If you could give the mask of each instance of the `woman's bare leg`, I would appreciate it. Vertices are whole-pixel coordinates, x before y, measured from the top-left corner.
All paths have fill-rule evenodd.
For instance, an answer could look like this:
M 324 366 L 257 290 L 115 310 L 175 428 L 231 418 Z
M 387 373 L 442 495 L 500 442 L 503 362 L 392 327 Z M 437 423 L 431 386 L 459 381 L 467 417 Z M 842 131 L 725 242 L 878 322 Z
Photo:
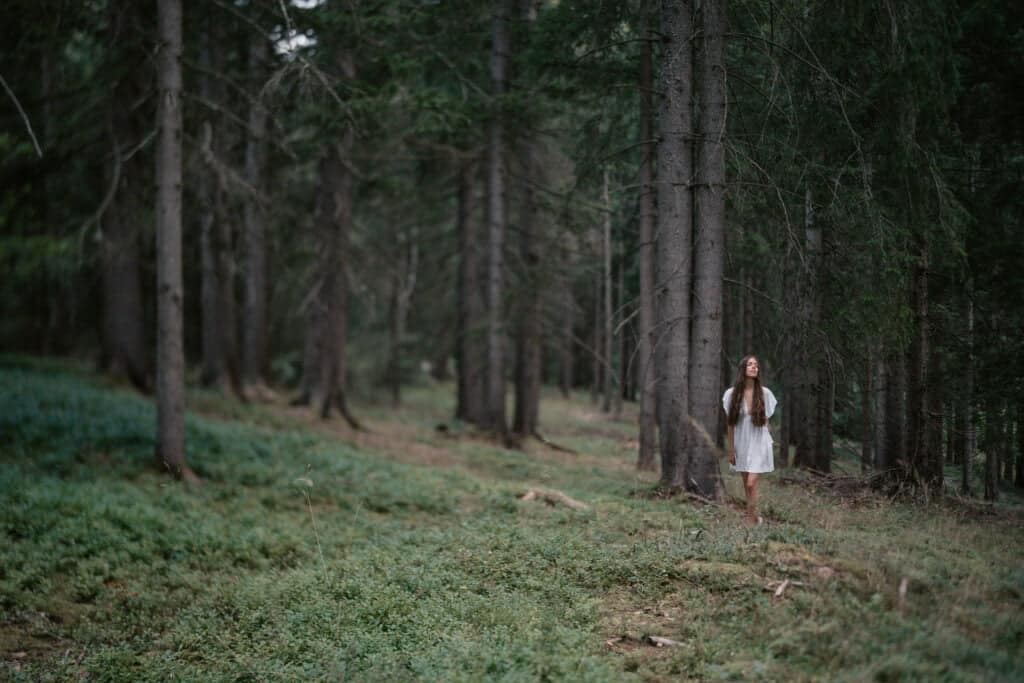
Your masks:
M 747 513 L 748 521 L 752 524 L 757 524 L 759 517 L 759 508 L 758 473 L 743 473 L 745 490 L 747 503 Z

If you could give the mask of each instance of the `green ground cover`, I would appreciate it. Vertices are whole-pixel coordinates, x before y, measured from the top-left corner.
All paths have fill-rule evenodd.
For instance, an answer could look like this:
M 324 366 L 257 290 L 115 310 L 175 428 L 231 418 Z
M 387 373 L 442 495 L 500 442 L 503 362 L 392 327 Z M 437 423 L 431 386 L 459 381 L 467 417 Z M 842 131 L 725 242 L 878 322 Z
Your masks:
M 373 434 L 360 437 L 281 405 L 247 406 L 200 391 L 189 394 L 188 459 L 206 483 L 191 491 L 152 469 L 153 411 L 149 402 L 71 366 L 10 357 L 0 361 L 0 677 L 18 681 L 317 680 L 1020 680 L 1024 675 L 1024 548 L 1019 499 L 1010 490 L 996 509 L 947 501 L 910 505 L 863 494 L 842 497 L 803 483 L 797 474 L 767 478 L 763 504 L 772 524 L 746 530 L 736 509 L 649 498 L 652 479 L 633 473 L 632 423 L 598 416 L 584 398 L 547 397 L 544 416 L 548 438 L 581 451 L 573 456 L 531 444 L 524 454 L 485 443 L 455 424 L 445 433 L 434 428 L 451 413 L 451 386 L 425 386 L 409 391 L 401 411 L 382 404 L 358 406 Z M 532 485 L 557 489 L 591 506 L 584 512 L 516 498 Z M 679 645 L 654 648 L 648 636 L 668 637 Z

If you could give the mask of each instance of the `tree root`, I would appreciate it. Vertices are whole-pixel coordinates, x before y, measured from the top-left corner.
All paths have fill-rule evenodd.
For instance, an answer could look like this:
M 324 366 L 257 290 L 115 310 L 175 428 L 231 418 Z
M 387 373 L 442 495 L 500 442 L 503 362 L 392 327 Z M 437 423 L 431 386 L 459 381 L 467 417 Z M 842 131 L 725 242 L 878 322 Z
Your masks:
M 561 504 L 578 511 L 586 511 L 590 509 L 588 505 L 570 497 L 562 492 L 556 490 L 537 488 L 531 488 L 518 498 L 523 501 L 541 500 L 552 506 Z
M 548 440 L 537 429 L 532 432 L 533 436 L 546 446 L 554 450 L 575 455 L 579 455 L 578 452 L 568 447 L 563 446 Z

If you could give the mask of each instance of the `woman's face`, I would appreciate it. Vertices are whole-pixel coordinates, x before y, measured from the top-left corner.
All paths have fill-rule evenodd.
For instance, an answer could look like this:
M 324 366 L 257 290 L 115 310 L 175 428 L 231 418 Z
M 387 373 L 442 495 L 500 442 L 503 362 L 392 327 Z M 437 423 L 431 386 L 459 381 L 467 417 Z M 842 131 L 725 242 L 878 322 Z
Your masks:
M 756 358 L 751 357 L 747 360 L 745 368 L 745 377 L 750 378 L 754 378 L 758 377 L 759 371 L 759 364 Z

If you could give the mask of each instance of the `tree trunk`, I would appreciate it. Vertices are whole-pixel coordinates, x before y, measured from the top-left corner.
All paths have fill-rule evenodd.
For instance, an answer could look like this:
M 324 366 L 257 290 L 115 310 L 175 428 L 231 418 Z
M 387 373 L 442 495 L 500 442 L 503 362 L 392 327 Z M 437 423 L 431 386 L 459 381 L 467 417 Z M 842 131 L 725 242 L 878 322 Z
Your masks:
M 1014 483 L 1017 488 L 1024 488 L 1024 400 L 1019 399 L 1016 408 L 1016 443 L 1017 447 L 1016 462 L 1016 475 Z
M 874 363 L 875 349 L 873 345 L 869 345 L 862 375 L 861 394 L 862 428 L 861 467 L 862 474 L 871 469 L 874 459 L 873 451 L 874 417 L 873 397 L 874 391 L 873 381 L 874 377 Z
M 923 485 L 931 489 L 941 490 L 942 478 L 941 460 L 936 457 L 937 446 L 932 415 L 937 412 L 935 398 L 937 377 L 932 347 L 932 326 L 929 309 L 928 276 L 928 245 L 924 237 L 920 237 L 918 260 L 913 271 L 913 308 L 916 320 L 916 334 L 911 345 L 909 357 L 908 396 L 909 450 L 908 457 L 911 475 Z
M 185 368 L 183 337 L 182 214 L 182 115 L 181 104 L 182 82 L 181 62 L 182 50 L 182 10 L 180 0 L 160 0 L 158 7 L 158 21 L 160 41 L 158 56 L 158 109 L 157 116 L 158 144 L 156 160 L 157 200 L 156 204 L 158 333 L 157 338 L 157 424 L 156 458 L 161 467 L 186 480 L 197 479 L 185 461 L 185 426 L 184 422 Z
M 724 50 L 726 19 L 726 0 L 704 0 L 699 9 L 700 25 L 697 30 L 701 37 L 697 54 L 699 102 L 700 106 L 695 203 L 692 333 L 690 348 L 689 406 L 696 428 L 687 463 L 687 488 L 703 496 L 716 499 L 722 495 L 715 438 L 721 405 L 721 352 L 723 341 L 722 315 L 725 256 L 725 151 L 724 145 L 726 106 Z
M 888 381 L 885 370 L 884 354 L 885 350 L 883 346 L 879 345 L 876 356 L 873 363 L 875 416 L 874 427 L 874 468 L 878 471 L 886 471 L 890 466 L 890 457 L 887 449 L 886 432 L 888 420 L 888 412 L 887 395 Z
M 201 133 L 204 161 L 197 191 L 199 195 L 200 222 L 201 312 L 202 384 L 224 390 L 238 384 L 237 373 L 233 279 L 234 267 L 231 251 L 231 230 L 224 206 L 224 187 L 213 161 L 224 157 L 219 152 L 225 147 L 220 143 L 223 133 L 219 115 L 207 112 Z M 223 99 L 223 91 L 217 79 L 209 74 L 221 71 L 215 24 L 208 14 L 201 37 L 200 62 L 203 68 L 200 77 L 200 95 L 203 100 L 219 105 Z
M 749 272 L 743 272 L 741 280 L 743 283 L 741 290 L 743 292 L 742 301 L 742 311 L 743 347 L 741 351 L 740 357 L 753 353 L 754 345 L 754 310 L 752 288 L 752 278 Z
M 608 170 L 606 168 L 603 175 L 603 198 L 604 210 L 602 238 L 602 246 L 603 264 L 602 271 L 603 293 L 603 353 L 604 367 L 602 390 L 602 413 L 610 413 L 612 409 L 612 402 L 614 371 L 613 332 L 613 303 L 611 237 L 612 220 L 610 199 Z
M 645 0 L 641 11 L 643 24 L 640 63 L 640 124 L 641 150 L 640 177 L 640 282 L 639 339 L 637 379 L 640 399 L 639 414 L 639 446 L 637 469 L 652 471 L 656 469 L 657 430 L 656 425 L 656 374 L 653 360 L 655 308 L 654 296 L 656 247 L 655 242 L 655 227 L 656 213 L 654 179 L 654 168 L 656 151 L 653 127 L 653 95 L 652 42 L 655 38 L 650 24 L 652 11 L 649 0 Z
M 692 53 L 693 24 L 691 3 L 687 1 L 661 0 L 661 33 L 663 46 L 661 58 L 657 194 L 657 316 L 656 331 L 657 409 L 660 427 L 661 485 L 669 490 L 687 485 L 686 459 L 689 443 L 689 376 L 690 302 L 692 279 L 692 234 L 693 222 L 691 185 L 693 173 L 692 137 L 693 131 L 691 105 L 693 76 Z
M 523 295 L 517 333 L 513 432 L 520 438 L 528 437 L 538 430 L 538 422 L 541 378 L 542 342 L 542 298 L 539 294 L 546 289 L 541 281 L 543 272 L 542 255 L 538 245 L 539 240 L 533 184 L 540 170 L 534 162 L 533 142 L 527 138 L 519 142 L 520 169 L 523 175 L 520 185 L 520 211 L 519 216 L 520 250 L 523 272 Z
M 888 361 L 889 371 L 886 378 L 886 392 L 885 399 L 887 416 L 885 441 L 886 469 L 901 468 L 905 466 L 906 460 L 906 365 L 905 354 L 897 349 Z
M 999 446 L 997 433 L 999 429 L 998 421 L 1001 417 L 997 408 L 993 405 L 989 405 L 986 414 L 988 418 L 985 424 L 984 437 L 985 463 L 984 490 L 984 500 L 996 502 L 998 495 L 999 473 L 998 469 L 999 459 Z
M 560 346 L 560 364 L 559 381 L 561 393 L 565 398 L 569 398 L 574 384 L 574 338 L 575 302 L 572 291 L 571 282 L 568 278 L 564 278 L 562 286 L 563 312 L 562 332 Z
M 145 86 L 139 83 L 135 73 L 131 70 L 120 74 L 113 88 L 110 106 L 110 135 L 113 148 L 108 182 L 116 183 L 114 199 L 104 218 L 100 251 L 102 267 L 103 303 L 102 368 L 113 376 L 126 376 L 136 388 L 147 393 L 152 390 L 152 369 L 146 342 L 144 309 L 140 269 L 141 259 L 139 242 L 142 228 L 144 187 L 148 180 L 141 154 L 129 155 L 125 153 L 143 141 L 144 128 L 136 113 L 136 104 L 142 97 Z M 123 49 L 129 52 L 127 60 L 142 59 L 133 49 L 140 21 L 137 4 L 122 0 L 110 4 L 110 50 Z
M 630 326 L 625 323 L 626 315 L 623 259 L 619 259 L 616 269 L 616 301 L 615 308 L 619 313 L 616 317 L 616 327 L 618 331 L 618 355 L 619 359 L 618 374 L 618 389 L 615 393 L 614 415 L 621 416 L 624 399 L 631 399 L 632 383 L 630 376 L 632 365 L 629 361 L 630 357 L 629 342 L 630 337 L 629 332 Z
M 808 187 L 805 192 L 805 268 L 798 278 L 799 331 L 795 341 L 797 345 L 797 399 L 800 403 L 799 420 L 794 424 L 796 448 L 794 464 L 800 467 L 809 467 L 817 469 L 821 466 L 820 446 L 822 442 L 822 403 L 824 396 L 821 374 L 821 364 L 817 338 L 819 326 L 818 281 L 822 240 L 820 227 L 816 222 L 812 190 Z
M 317 365 L 320 371 L 319 412 L 323 418 L 328 418 L 332 407 L 336 407 L 353 428 L 359 429 L 360 425 L 350 414 L 347 404 L 346 374 L 347 322 L 349 289 L 347 279 L 348 250 L 352 224 L 353 177 L 347 162 L 351 157 L 354 135 L 350 127 L 345 129 L 338 144 L 330 148 L 321 162 L 318 217 L 322 242 L 320 283 L 320 331 L 323 336 L 318 346 L 322 355 Z
M 966 495 L 971 495 L 970 470 L 976 448 L 976 424 L 974 414 L 974 393 L 975 371 L 974 344 L 974 316 L 972 283 L 968 281 L 968 295 L 966 299 L 966 308 L 968 355 L 964 390 L 961 395 L 965 445 L 961 465 L 961 494 Z
M 507 432 L 505 397 L 504 338 L 505 331 L 503 310 L 504 288 L 504 264 L 503 253 L 506 227 L 505 156 L 505 129 L 503 112 L 498 111 L 492 115 L 488 128 L 488 289 L 487 387 L 486 427 L 499 437 L 504 438 Z M 508 25 L 509 19 L 509 0 L 494 0 L 490 70 L 492 82 L 492 96 L 500 99 L 507 90 L 507 74 L 510 46 Z
M 245 179 L 249 186 L 244 198 L 244 219 L 243 244 L 245 260 L 242 360 L 243 382 L 246 392 L 261 395 L 266 392 L 265 373 L 267 361 L 267 309 L 268 285 L 266 231 L 266 216 L 263 204 L 266 146 L 267 111 L 258 98 L 268 57 L 268 42 L 260 35 L 253 33 L 249 43 L 248 62 L 250 81 L 254 95 L 249 107 L 245 165 Z
M 485 340 L 486 320 L 486 306 L 483 296 L 484 289 L 481 276 L 480 241 L 476 212 L 476 180 L 477 166 L 475 161 L 468 161 L 461 166 L 459 173 L 457 228 L 460 254 L 457 296 L 456 360 L 458 379 L 456 414 L 458 419 L 478 425 L 484 425 L 486 387 L 484 374 L 486 350 Z
M 602 359 L 601 306 L 601 276 L 599 272 L 595 272 L 594 276 L 593 291 L 594 296 L 593 303 L 593 338 L 592 371 L 591 398 L 592 403 L 597 405 L 600 395 L 602 383 Z
M 394 269 L 392 277 L 392 293 L 390 325 L 390 352 L 388 376 L 393 406 L 397 407 L 401 401 L 401 384 L 403 379 L 404 345 L 407 333 L 408 313 L 416 282 L 418 265 L 418 250 L 414 231 L 411 235 L 401 231 L 398 237 L 398 245 L 400 252 L 394 260 Z

